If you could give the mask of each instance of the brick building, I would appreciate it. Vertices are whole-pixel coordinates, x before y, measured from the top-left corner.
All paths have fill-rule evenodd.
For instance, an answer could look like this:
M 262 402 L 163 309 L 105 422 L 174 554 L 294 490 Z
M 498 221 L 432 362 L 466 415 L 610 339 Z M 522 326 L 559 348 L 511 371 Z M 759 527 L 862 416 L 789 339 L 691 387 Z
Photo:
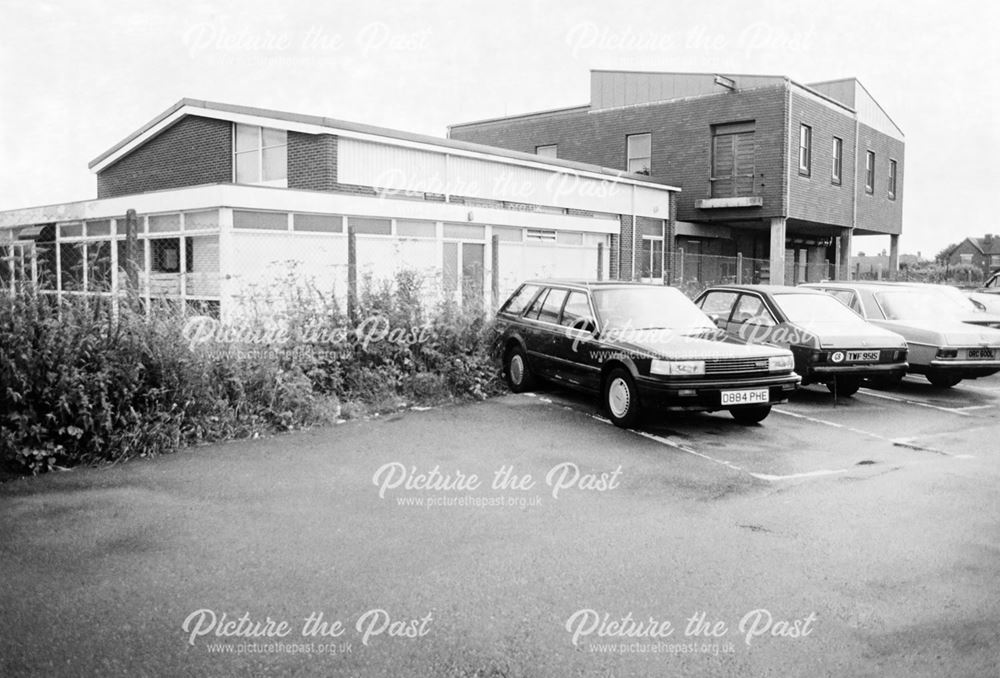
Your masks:
M 848 79 L 804 85 L 782 76 L 591 71 L 591 103 L 582 106 L 452 125 L 448 137 L 524 152 L 626 169 L 678 187 L 675 229 L 666 237 L 666 247 L 704 254 L 737 255 L 762 260 L 762 277 L 792 283 L 811 277 L 848 276 L 851 236 L 890 234 L 891 268 L 896 270 L 902 219 L 904 136 L 898 127 L 856 79 Z M 631 246 L 626 233 L 622 253 Z
M 946 252 L 943 263 L 952 266 L 963 264 L 975 266 L 983 271 L 984 279 L 994 272 L 1000 269 L 1000 237 L 992 234 L 987 234 L 983 237 L 968 237 Z
M 350 278 L 351 241 L 354 245 L 357 277 L 387 278 L 402 268 L 416 269 L 437 282 L 436 292 L 462 303 L 477 299 L 490 304 L 528 277 L 630 277 L 636 268 L 629 249 L 624 261 L 612 244 L 638 228 L 663 234 L 673 228 L 671 206 L 676 189 L 649 178 L 593 165 L 319 117 L 184 99 L 98 157 L 89 165 L 97 178 L 97 199 L 0 212 L 0 284 L 11 289 L 28 281 L 61 294 L 117 294 L 125 286 L 126 214 L 133 209 L 138 217 L 138 288 L 147 301 L 163 297 L 217 307 L 222 315 L 296 272 L 345 300 Z

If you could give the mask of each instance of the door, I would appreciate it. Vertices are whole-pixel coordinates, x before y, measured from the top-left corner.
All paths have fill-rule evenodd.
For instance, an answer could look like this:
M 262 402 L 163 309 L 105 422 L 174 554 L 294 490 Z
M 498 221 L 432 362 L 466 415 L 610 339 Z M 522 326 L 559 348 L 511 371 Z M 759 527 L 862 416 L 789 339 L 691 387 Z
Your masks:
M 644 236 L 642 240 L 640 256 L 640 277 L 643 282 L 657 282 L 662 280 L 663 276 L 663 254 L 664 250 L 662 237 L 650 236 Z
M 561 330 L 557 342 L 557 358 L 566 379 L 575 385 L 595 391 L 600 388 L 600 362 L 595 352 L 597 345 L 593 337 L 596 326 L 587 293 L 575 289 L 569 293 L 564 304 L 560 321 Z
M 485 244 L 477 242 L 465 242 L 447 241 L 442 244 L 442 286 L 446 298 L 464 306 L 484 304 L 485 276 Z
M 777 325 L 777 322 L 761 298 L 755 295 L 742 294 L 737 302 L 727 326 L 727 331 L 731 334 L 739 337 L 745 341 L 756 344 L 769 343 L 774 329 Z

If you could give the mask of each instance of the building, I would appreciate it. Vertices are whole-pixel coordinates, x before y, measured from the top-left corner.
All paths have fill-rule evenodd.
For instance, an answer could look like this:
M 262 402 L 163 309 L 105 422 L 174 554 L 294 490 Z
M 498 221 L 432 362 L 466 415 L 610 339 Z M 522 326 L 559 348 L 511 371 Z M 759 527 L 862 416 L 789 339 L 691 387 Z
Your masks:
M 97 181 L 97 199 L 0 212 L 0 282 L 11 290 L 28 281 L 60 294 L 119 294 L 126 284 L 126 214 L 134 209 L 138 226 L 138 292 L 147 300 L 170 298 L 216 308 L 225 315 L 294 273 L 346 300 L 349 283 L 365 276 L 388 277 L 401 268 L 415 268 L 436 281 L 436 291 L 460 302 L 494 303 L 525 278 L 538 276 L 613 277 L 651 268 L 634 261 L 636 249 L 627 247 L 625 263 L 612 245 L 636 228 L 658 236 L 660 257 L 664 235 L 673 229 L 671 206 L 676 189 L 646 177 L 592 165 L 319 117 L 184 99 L 90 162 Z
M 591 71 L 591 97 L 588 105 L 454 125 L 449 128 L 449 137 L 543 156 L 575 160 L 642 173 L 683 189 L 678 196 L 676 229 L 668 239 L 668 250 L 747 257 L 758 261 L 761 277 L 790 283 L 838 274 L 847 278 L 852 236 L 889 234 L 893 270 L 897 267 L 898 239 L 902 226 L 904 135 L 865 88 L 854 78 L 804 85 L 783 76 Z
M 982 270 L 984 278 L 988 277 L 991 273 L 1000 269 L 1000 237 L 992 234 L 987 234 L 983 237 L 979 238 L 968 237 L 946 252 L 943 263 L 949 266 L 956 266 L 960 264 L 971 265 Z

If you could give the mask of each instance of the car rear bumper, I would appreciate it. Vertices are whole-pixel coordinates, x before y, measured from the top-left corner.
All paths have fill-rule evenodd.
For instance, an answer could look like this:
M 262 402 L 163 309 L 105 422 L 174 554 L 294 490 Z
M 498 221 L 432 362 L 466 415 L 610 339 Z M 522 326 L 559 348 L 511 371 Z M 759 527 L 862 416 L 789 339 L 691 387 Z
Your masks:
M 825 365 L 812 367 L 807 373 L 809 381 L 822 381 L 840 376 L 856 376 L 860 378 L 868 377 L 900 375 L 904 374 L 909 366 L 907 362 L 900 362 L 896 363 L 876 363 L 845 365 Z
M 641 376 L 635 381 L 643 407 L 690 410 L 713 411 L 731 408 L 731 405 L 721 405 L 721 392 L 726 391 L 736 391 L 768 389 L 768 405 L 786 401 L 790 393 L 796 390 L 801 381 L 799 375 L 793 373 L 774 376 L 740 380 L 678 380 L 666 382 Z M 766 403 L 754 403 L 762 405 Z
M 964 378 L 976 378 L 990 376 L 1000 372 L 1000 365 L 995 361 L 961 360 L 932 360 L 929 364 L 921 365 L 910 365 L 909 371 L 921 374 L 934 374 L 954 376 Z

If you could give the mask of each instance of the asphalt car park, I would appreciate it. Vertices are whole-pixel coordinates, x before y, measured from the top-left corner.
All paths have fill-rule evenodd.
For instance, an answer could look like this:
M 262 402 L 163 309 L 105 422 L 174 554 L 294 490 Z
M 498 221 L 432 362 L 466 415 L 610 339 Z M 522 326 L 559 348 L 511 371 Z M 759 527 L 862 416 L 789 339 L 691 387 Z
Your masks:
M 852 397 L 835 399 L 822 385 L 801 388 L 759 425 L 740 425 L 726 413 L 652 412 L 633 430 L 608 424 L 592 397 L 554 387 L 468 404 L 413 411 L 269 438 L 210 446 L 106 469 L 83 469 L 0 486 L 0 675 L 62 675 L 625 676 L 811 675 L 822 676 L 996 676 L 1000 634 L 997 503 L 1000 376 L 941 390 L 909 376 L 894 390 L 862 389 Z M 199 611 L 239 618 L 290 620 L 295 630 L 284 642 L 314 648 L 323 640 L 298 633 L 303 618 L 320 613 L 346 627 L 327 654 L 264 651 L 271 639 L 193 632 L 188 619 Z M 478 475 L 485 481 L 479 489 L 396 485 L 379 474 L 391 466 L 411 474 Z M 361 643 L 354 623 L 373 609 L 407 622 L 411 637 L 382 632 Z M 674 623 L 670 637 L 615 636 L 625 618 Z M 550 481 L 554 470 L 575 467 L 583 473 L 555 498 Z M 611 619 L 610 627 L 571 623 L 593 613 Z M 720 636 L 705 635 L 721 621 L 729 629 Z M 501 491 L 490 486 L 497 472 L 507 482 Z

